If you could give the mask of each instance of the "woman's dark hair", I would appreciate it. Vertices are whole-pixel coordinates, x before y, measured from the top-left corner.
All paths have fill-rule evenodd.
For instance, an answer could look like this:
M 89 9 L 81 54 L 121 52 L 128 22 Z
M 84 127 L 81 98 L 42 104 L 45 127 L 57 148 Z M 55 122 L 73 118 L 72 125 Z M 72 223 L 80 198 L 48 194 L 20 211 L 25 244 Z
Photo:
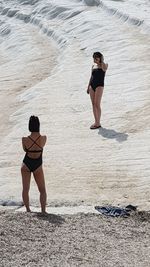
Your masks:
M 29 131 L 32 132 L 39 132 L 40 130 L 40 122 L 38 117 L 36 116 L 31 116 L 29 120 Z
M 94 52 L 93 54 L 93 58 L 100 58 L 100 62 L 103 62 L 104 60 L 103 54 L 99 52 Z

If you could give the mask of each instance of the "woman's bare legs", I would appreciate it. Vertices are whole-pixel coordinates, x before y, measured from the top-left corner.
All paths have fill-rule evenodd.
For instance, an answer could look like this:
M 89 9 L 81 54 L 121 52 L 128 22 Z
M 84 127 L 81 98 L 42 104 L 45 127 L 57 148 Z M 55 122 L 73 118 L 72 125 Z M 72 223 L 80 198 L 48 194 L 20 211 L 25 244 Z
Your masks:
M 44 175 L 43 170 L 41 165 L 38 169 L 33 172 L 34 177 L 38 187 L 40 193 L 40 197 L 41 209 L 42 213 L 45 213 L 46 211 L 46 197 L 47 199 L 45 184 Z
M 95 93 L 93 89 L 92 89 L 90 85 L 89 91 L 92 104 L 93 111 L 94 119 L 95 117 L 95 122 L 93 126 L 96 124 L 96 111 L 94 105 Z
M 100 125 L 101 113 L 101 101 L 103 93 L 103 87 L 97 87 L 95 93 L 94 105 L 96 112 L 96 126 L 99 126 Z
M 22 180 L 23 189 L 22 194 L 23 201 L 26 208 L 26 211 L 29 212 L 31 211 L 29 205 L 29 191 L 30 187 L 31 173 L 25 165 L 23 164 L 21 168 Z
M 103 87 L 97 87 L 95 92 L 90 86 L 90 95 L 93 109 L 94 119 L 95 117 L 95 122 L 93 126 L 98 126 L 96 127 L 100 126 L 101 110 L 101 102 L 103 91 Z

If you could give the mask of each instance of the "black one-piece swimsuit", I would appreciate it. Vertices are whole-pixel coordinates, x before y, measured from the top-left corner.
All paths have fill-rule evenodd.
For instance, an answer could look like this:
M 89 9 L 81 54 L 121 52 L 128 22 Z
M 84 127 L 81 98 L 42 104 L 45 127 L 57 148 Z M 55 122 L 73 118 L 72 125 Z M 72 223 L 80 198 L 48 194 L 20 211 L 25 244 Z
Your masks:
M 33 141 L 32 145 L 27 149 L 26 147 L 26 152 L 25 156 L 23 160 L 23 163 L 27 166 L 31 173 L 32 172 L 33 172 L 42 165 L 42 156 L 43 148 L 36 143 L 37 141 L 40 137 L 40 136 L 35 140 L 33 140 L 29 135 L 28 139 L 29 138 Z M 28 153 L 41 153 L 39 157 L 37 158 L 32 158 L 28 156 Z M 41 150 L 30 150 L 31 148 L 35 143 L 40 149 Z
M 104 71 L 100 68 L 96 68 L 92 70 L 91 80 L 90 81 L 90 85 L 95 92 L 96 90 L 96 88 L 100 86 L 103 87 L 104 87 L 104 81 L 105 75 L 105 71 Z

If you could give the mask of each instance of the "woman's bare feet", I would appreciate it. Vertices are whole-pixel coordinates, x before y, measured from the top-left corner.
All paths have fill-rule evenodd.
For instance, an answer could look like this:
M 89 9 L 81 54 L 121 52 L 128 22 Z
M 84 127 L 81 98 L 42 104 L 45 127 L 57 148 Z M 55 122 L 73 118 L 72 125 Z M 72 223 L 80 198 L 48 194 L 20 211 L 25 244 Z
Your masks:
M 26 209 L 27 212 L 31 212 L 31 210 L 30 209 Z
M 90 129 L 97 129 L 101 127 L 100 123 L 99 125 L 94 124 L 92 125 L 91 125 Z

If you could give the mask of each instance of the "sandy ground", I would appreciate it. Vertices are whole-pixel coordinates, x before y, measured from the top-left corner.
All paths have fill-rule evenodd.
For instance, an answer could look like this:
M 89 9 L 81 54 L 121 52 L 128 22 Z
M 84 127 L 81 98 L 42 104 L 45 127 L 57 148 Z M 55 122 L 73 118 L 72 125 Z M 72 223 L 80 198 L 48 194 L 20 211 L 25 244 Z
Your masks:
M 1 149 L 0 162 L 0 171 L 1 197 L 2 201 L 9 200 L 20 201 L 22 188 L 20 170 L 24 153 L 21 146 L 21 137 L 28 135 L 28 119 L 31 114 L 39 115 L 41 122 L 41 134 L 47 134 L 47 143 L 44 150 L 43 161 L 48 200 L 48 204 L 57 203 L 61 206 L 65 203 L 91 205 L 126 205 L 130 204 L 135 205 L 144 210 L 150 210 L 150 177 L 149 160 L 150 156 L 149 143 L 149 106 L 147 102 L 149 95 L 147 88 L 147 83 L 149 75 L 145 69 L 145 88 L 139 86 L 136 95 L 132 83 L 134 76 L 124 77 L 122 73 L 124 67 L 119 74 L 114 74 L 111 58 L 109 58 L 109 69 L 106 78 L 106 84 L 102 101 L 102 128 L 93 132 L 89 128 L 93 121 L 93 117 L 90 99 L 86 92 L 86 88 L 89 77 L 89 69 L 92 59 L 87 59 L 77 40 L 67 46 L 63 53 L 57 53 L 51 49 L 51 43 L 42 36 L 32 32 L 26 31 L 32 36 L 31 42 L 34 46 L 33 52 L 28 55 L 21 57 L 21 62 L 24 69 L 20 71 L 20 66 L 15 64 L 13 69 L 11 64 L 12 77 L 8 69 L 9 81 L 3 85 L 11 85 L 13 95 L 6 95 L 10 108 L 0 102 L 0 113 L 5 115 L 0 118 L 0 127 L 4 126 L 3 131 L 4 138 L 0 140 Z M 31 205 L 38 201 L 38 190 L 33 178 L 32 180 L 30 194 Z M 142 51 L 141 55 L 147 55 L 150 49 L 143 48 L 144 39 L 139 42 Z M 134 37 L 131 31 L 127 34 L 123 33 L 129 40 Z M 122 85 L 114 82 L 121 76 Z M 137 62 L 130 66 L 131 70 L 137 66 Z M 130 89 L 128 92 L 126 83 L 130 83 Z M 135 59 L 138 51 L 133 50 Z M 57 65 L 53 65 L 57 59 Z M 17 93 L 12 88 L 16 88 Z M 10 130 L 6 129 L 7 125 Z
M 0 103 L 0 125 L 1 137 L 4 137 L 12 130 L 13 125 L 10 121 L 10 116 L 24 104 L 18 101 L 17 97 L 23 92 L 39 83 L 50 75 L 51 71 L 56 63 L 56 58 L 55 54 L 57 50 L 49 40 L 44 35 L 40 35 L 38 31 L 32 26 L 24 27 L 24 38 L 28 39 L 29 51 L 24 52 L 21 59 L 16 57 L 15 61 L 11 62 L 9 56 L 5 63 L 1 62 L 0 67 L 0 88 L 1 92 Z M 2 58 L 2 52 L 0 49 L 0 58 Z M 4 142 L 2 138 L 0 142 Z M 36 50 L 31 48 L 36 47 Z
M 16 65 L 12 70 L 12 78 L 6 76 L 10 73 L 10 68 L 5 68 L 5 75 L 1 71 L 1 80 L 4 86 L 3 91 L 7 86 L 7 92 L 0 101 L 0 130 L 3 129 L 3 138 L 7 134 L 15 122 L 10 122 L 10 117 L 13 112 L 13 118 L 29 111 L 38 111 L 42 116 L 43 124 L 49 139 L 45 152 L 44 166 L 48 196 L 48 203 L 62 206 L 66 203 L 70 204 L 107 204 L 133 204 L 149 210 L 149 168 L 146 174 L 146 161 L 149 167 L 149 154 L 147 154 L 147 145 L 143 146 L 141 157 L 147 155 L 146 158 L 136 158 L 130 164 L 130 159 L 138 154 L 139 145 L 135 138 L 139 141 L 144 139 L 143 134 L 134 136 L 128 124 L 129 133 L 122 129 L 122 125 L 118 123 L 117 128 L 113 128 L 120 115 L 114 118 L 110 118 L 110 111 L 106 113 L 106 108 L 109 97 L 109 92 L 105 90 L 104 107 L 107 125 L 103 124 L 103 128 L 95 132 L 89 131 L 90 121 L 92 115 L 91 108 L 89 108 L 90 102 L 85 92 L 85 83 L 84 72 L 77 81 L 72 82 L 72 73 L 76 73 L 76 68 L 85 69 L 78 62 L 78 58 L 73 57 L 72 68 L 68 65 L 67 58 L 63 71 L 58 68 L 57 73 L 50 74 L 55 62 L 55 51 L 51 47 L 46 39 L 41 39 L 35 32 L 33 41 L 40 51 L 31 58 L 27 58 L 24 70 L 19 72 L 20 65 Z M 71 215 L 60 215 L 52 213 L 45 217 L 36 212 L 30 214 L 6 210 L 0 210 L 0 267 L 40 266 L 45 267 L 72 267 L 76 266 L 93 267 L 97 266 L 104 267 L 150 267 L 150 259 L 149 255 L 150 247 L 150 212 L 140 211 L 127 218 L 112 218 L 90 213 L 82 213 Z M 15 200 L 21 199 L 20 163 L 17 158 L 22 159 L 19 134 L 24 131 L 16 129 L 15 136 L 11 136 L 7 139 L 14 140 L 9 149 L 1 138 L 1 147 L 3 152 L 1 158 L 1 167 L 2 187 L 1 198 L 5 200 L 6 195 Z M 36 185 L 32 181 L 31 188 L 31 197 L 32 203 L 38 198 Z M 28 99 L 35 85 L 37 96 L 33 100 Z M 24 93 L 22 102 L 18 102 L 16 98 Z M 84 62 L 84 56 L 80 52 L 79 59 Z M 75 56 L 77 48 L 74 43 L 73 49 Z M 81 91 L 75 89 L 81 87 Z M 137 164 L 139 159 L 141 164 Z M 11 149 L 12 153 L 8 153 Z
M 39 266 L 46 267 L 52 266 L 69 267 L 81 266 L 88 267 L 94 267 L 98 266 L 105 267 L 150 267 L 150 213 L 140 211 L 127 218 L 113 218 L 98 214 L 86 214 L 80 213 L 73 215 L 64 215 L 48 214 L 47 216 L 43 216 L 39 213 L 25 213 L 6 210 L 0 212 L 0 240 L 1 244 L 0 249 L 1 267 Z

